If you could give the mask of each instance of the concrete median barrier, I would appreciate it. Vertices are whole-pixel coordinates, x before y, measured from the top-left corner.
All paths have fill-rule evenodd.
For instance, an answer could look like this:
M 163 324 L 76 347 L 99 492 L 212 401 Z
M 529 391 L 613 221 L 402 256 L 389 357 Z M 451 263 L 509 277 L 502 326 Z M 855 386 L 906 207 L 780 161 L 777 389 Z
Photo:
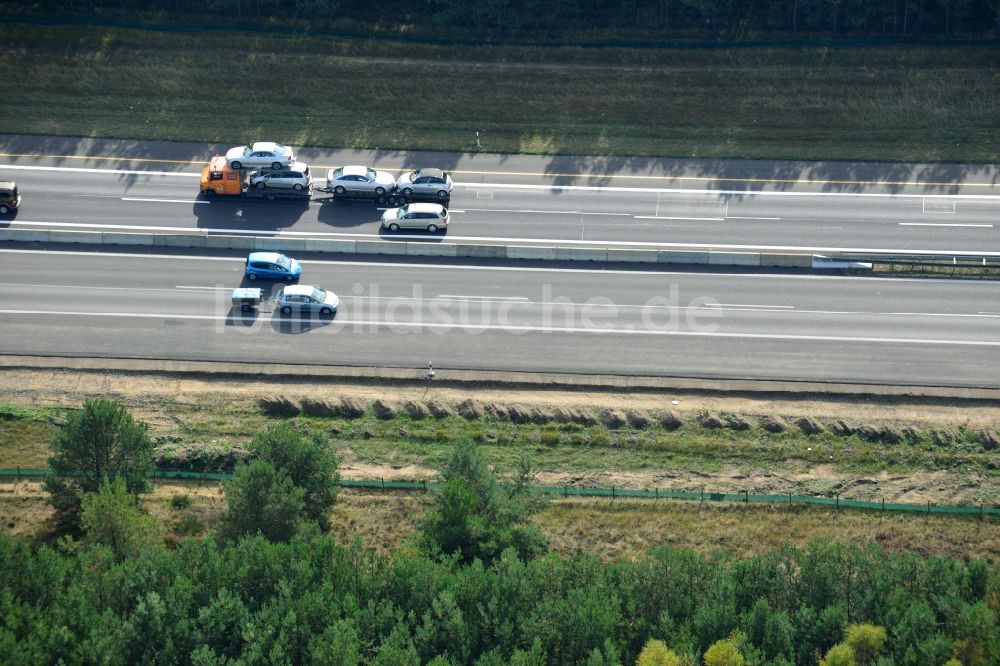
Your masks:
M 286 252 L 316 252 L 323 253 L 472 258 L 605 263 L 630 263 L 797 268 L 835 268 L 831 258 L 819 258 L 814 262 L 813 257 L 807 254 L 688 250 L 658 250 L 641 248 L 573 247 L 472 244 L 408 241 L 387 238 L 374 240 L 352 240 L 306 237 L 232 235 L 207 233 L 200 230 L 176 234 L 130 233 L 65 230 L 0 229 L 0 241 L 120 245 L 281 251 Z
M 405 255 L 410 256 L 454 257 L 458 256 L 459 246 L 452 244 L 413 242 L 407 242 L 405 245 Z
M 658 263 L 673 264 L 709 264 L 709 251 L 682 251 L 662 250 L 657 253 Z
M 608 248 L 607 251 L 607 262 L 634 263 L 658 263 L 658 250 Z
M 141 234 L 102 232 L 102 244 L 111 245 L 152 246 L 155 241 L 155 234 Z
M 507 246 L 507 259 L 532 260 L 548 260 L 552 261 L 556 260 L 556 247 L 538 247 L 516 246 Z
M 786 267 L 811 268 L 812 259 L 810 255 L 780 254 L 772 254 L 762 253 L 760 256 L 760 266 L 767 267 Z
M 311 252 L 337 253 L 352 254 L 356 252 L 356 242 L 352 240 L 322 239 L 307 238 L 305 247 L 306 251 Z
M 356 241 L 356 248 L 355 252 L 361 254 L 375 254 L 406 255 L 406 243 L 403 241 L 394 242 L 376 241 L 359 241 Z
M 488 258 L 503 259 L 507 258 L 507 247 L 502 245 L 457 245 L 457 256 L 468 258 Z
M 760 253 L 718 252 L 710 251 L 708 265 L 715 265 L 740 266 L 760 266 Z
M 100 232 L 52 230 L 48 232 L 48 242 L 55 243 L 94 244 L 100 245 L 102 241 L 102 232 Z
M 50 242 L 50 232 L 46 230 L 8 229 L 0 229 L 0 241 L 40 242 Z
M 256 237 L 239 235 L 226 235 L 208 234 L 205 238 L 205 247 L 216 249 L 254 249 Z
M 303 238 L 287 238 L 275 236 L 276 237 L 255 237 L 254 249 L 259 250 L 288 252 L 305 251 L 306 247 L 306 240 Z
M 179 247 L 202 248 L 206 246 L 206 238 L 204 235 L 184 234 L 157 234 L 154 239 L 154 246 Z
M 608 252 L 606 248 L 562 248 L 556 247 L 556 260 L 575 261 L 602 262 L 606 262 L 608 258 Z

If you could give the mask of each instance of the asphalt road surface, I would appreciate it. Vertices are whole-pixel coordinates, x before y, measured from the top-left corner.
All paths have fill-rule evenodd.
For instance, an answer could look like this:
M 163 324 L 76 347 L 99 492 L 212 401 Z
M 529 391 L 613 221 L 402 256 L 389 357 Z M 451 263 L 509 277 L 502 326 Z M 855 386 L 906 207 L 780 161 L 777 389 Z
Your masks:
M 397 173 L 421 165 L 451 168 L 456 187 L 450 205 L 452 224 L 447 233 L 426 238 L 468 242 L 516 242 L 546 245 L 610 245 L 669 248 L 701 247 L 806 251 L 820 253 L 836 250 L 1000 254 L 1000 186 L 995 168 L 955 165 L 824 164 L 474 155 L 422 154 L 299 150 L 299 157 L 308 161 L 320 185 L 328 167 L 352 163 L 368 164 Z M 22 209 L 0 221 L 9 227 L 150 232 L 166 232 L 199 229 L 222 233 L 282 234 L 334 238 L 376 239 L 385 235 L 379 228 L 380 208 L 368 202 L 337 202 L 320 193 L 310 202 L 204 199 L 198 196 L 198 173 L 205 159 L 226 147 L 183 144 L 109 142 L 0 136 L 0 178 L 16 179 L 24 199 Z
M 237 286 L 262 286 L 271 297 L 281 285 L 244 280 L 241 256 L 43 251 L 0 249 L 0 353 L 421 368 L 431 361 L 438 368 L 567 372 L 571 373 L 757 379 L 1000 388 L 1000 307 L 997 282 L 857 278 L 805 275 L 707 274 L 462 265 L 420 265 L 304 259 L 303 283 L 322 285 L 340 294 L 341 306 L 335 317 L 283 316 L 269 306 L 248 315 L 230 306 L 230 290 Z

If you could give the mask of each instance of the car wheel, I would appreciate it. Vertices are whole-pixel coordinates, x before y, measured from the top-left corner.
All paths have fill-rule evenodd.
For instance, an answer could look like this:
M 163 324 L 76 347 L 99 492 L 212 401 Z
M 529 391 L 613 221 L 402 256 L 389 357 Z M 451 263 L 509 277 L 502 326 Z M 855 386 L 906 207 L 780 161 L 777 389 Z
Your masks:
M 7 214 L 10 210 L 10 208 L 6 205 L 0 204 L 0 214 Z
M 272 168 L 276 170 L 281 168 L 282 167 L 281 163 L 277 162 L 273 162 L 271 166 Z
M 389 225 L 389 229 L 394 232 L 399 230 L 400 226 L 396 223 L 393 223 Z
M 386 192 L 385 188 L 381 187 L 376 187 L 375 189 L 375 193 L 380 196 L 384 196 Z
M 253 273 L 251 273 L 247 275 L 248 279 L 252 281 L 257 279 L 257 275 Z
M 300 184 L 297 183 L 293 185 L 293 189 L 297 191 L 302 191 L 304 188 L 304 186 Z
M 280 310 L 282 314 L 290 314 L 291 312 L 291 307 L 289 306 L 282 306 Z
M 320 309 L 321 316 L 322 315 L 324 315 L 329 316 L 333 314 L 334 310 L 328 307 L 324 307 Z
M 427 231 L 433 233 L 437 231 L 438 231 L 438 226 L 432 224 L 427 226 Z
M 438 197 L 444 199 L 444 198 L 448 198 L 449 194 L 447 191 L 443 190 L 439 190 L 437 193 Z
M 411 188 L 405 188 L 401 191 L 403 195 L 408 196 L 412 195 L 413 192 Z
M 266 187 L 266 182 L 264 181 L 259 181 L 253 185 L 255 188 L 262 189 Z
M 344 187 L 339 185 L 334 188 L 334 193 L 338 195 L 344 195 L 346 191 Z
M 234 161 L 231 163 L 231 167 L 236 170 L 241 170 L 242 168 L 242 163 L 238 161 Z

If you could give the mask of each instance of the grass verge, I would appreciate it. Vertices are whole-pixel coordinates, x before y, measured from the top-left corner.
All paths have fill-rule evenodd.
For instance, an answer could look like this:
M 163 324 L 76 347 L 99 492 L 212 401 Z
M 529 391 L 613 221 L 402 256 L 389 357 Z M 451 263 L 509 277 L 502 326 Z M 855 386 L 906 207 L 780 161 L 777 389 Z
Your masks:
M 0 131 L 14 133 L 240 143 L 263 137 L 298 145 L 395 150 L 475 151 L 478 130 L 483 150 L 500 153 L 979 162 L 1000 162 L 1000 147 L 995 140 L 1000 104 L 1000 72 L 996 48 L 955 46 L 858 48 L 620 49 L 444 47 L 328 38 L 220 32 L 194 35 L 80 26 L 36 26 L 9 24 L 0 27 L 5 65 L 21 83 L 0 96 Z
M 789 544 L 801 547 L 818 538 L 861 544 L 875 541 L 887 548 L 914 551 L 924 555 L 996 561 L 1000 554 L 1000 521 L 965 517 L 933 516 L 833 510 L 815 507 L 700 504 L 663 500 L 655 501 L 592 499 L 557 499 L 531 519 L 549 539 L 550 549 L 561 554 L 590 553 L 606 561 L 635 557 L 650 548 L 665 545 L 705 552 L 726 551 L 744 558 Z M 330 531 L 339 542 L 347 544 L 357 539 L 366 547 L 386 552 L 397 548 L 418 529 L 430 497 L 421 493 L 382 493 L 347 489 L 341 492 L 331 518 Z M 154 493 L 142 503 L 159 522 L 169 543 L 188 536 L 209 535 L 225 508 L 221 485 L 193 482 L 158 482 Z M 0 530 L 28 540 L 40 535 L 50 510 L 37 483 L 23 482 L 19 484 L 0 483 Z

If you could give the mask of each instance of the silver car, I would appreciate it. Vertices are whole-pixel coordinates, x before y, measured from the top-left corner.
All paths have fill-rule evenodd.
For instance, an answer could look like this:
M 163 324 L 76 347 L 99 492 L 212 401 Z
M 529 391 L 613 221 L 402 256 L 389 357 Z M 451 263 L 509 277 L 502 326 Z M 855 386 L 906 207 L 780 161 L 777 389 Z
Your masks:
M 258 167 L 265 166 L 277 169 L 290 165 L 294 162 L 294 156 L 291 148 L 274 142 L 256 142 L 251 144 L 232 148 L 226 154 L 226 160 L 232 168 L 237 170 L 247 167 Z
M 251 185 L 256 188 L 293 189 L 297 191 L 307 190 L 312 184 L 313 180 L 307 164 L 300 162 L 294 162 L 287 168 L 271 170 L 266 173 L 256 173 L 251 176 Z
M 383 213 L 382 220 L 382 226 L 392 231 L 396 231 L 402 228 L 419 229 L 425 229 L 430 232 L 435 232 L 448 226 L 449 220 L 448 210 L 439 204 L 431 203 L 411 203 L 398 208 L 390 208 Z
M 392 191 L 395 185 L 395 180 L 391 173 L 379 171 L 365 166 L 346 166 L 340 168 L 330 169 L 327 174 L 328 187 L 332 189 L 335 194 L 343 194 L 347 192 L 358 193 L 369 193 L 380 196 Z
M 427 196 L 435 196 L 442 199 L 450 197 L 453 186 L 450 176 L 440 169 L 432 168 L 424 168 L 401 175 L 396 183 L 397 191 L 408 196 L 413 194 Z
M 325 316 L 335 314 L 339 305 L 339 297 L 331 291 L 308 285 L 289 285 L 281 289 L 276 296 L 276 307 L 284 314 L 288 314 L 295 310 L 302 312 L 310 312 L 317 311 Z

